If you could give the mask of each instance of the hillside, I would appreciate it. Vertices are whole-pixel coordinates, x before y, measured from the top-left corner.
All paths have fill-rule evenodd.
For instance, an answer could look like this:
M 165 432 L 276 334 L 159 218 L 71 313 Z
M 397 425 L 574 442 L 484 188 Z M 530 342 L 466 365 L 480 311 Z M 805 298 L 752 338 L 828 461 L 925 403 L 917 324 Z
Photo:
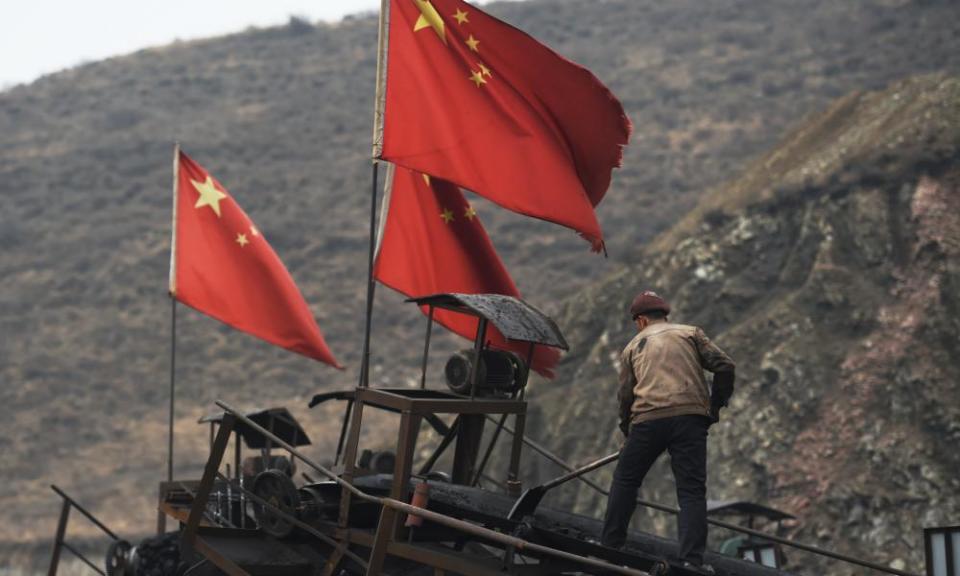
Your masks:
M 702 325 L 738 362 L 738 389 L 720 424 L 711 430 L 709 498 L 761 501 L 795 514 L 802 522 L 792 533 L 799 540 L 922 572 L 922 527 L 951 524 L 960 514 L 960 456 L 952 447 L 960 438 L 960 371 L 952 360 L 960 351 L 960 79 L 930 76 L 897 83 L 884 92 L 858 92 L 838 100 L 821 115 L 798 127 L 778 146 L 752 163 L 738 179 L 709 193 L 689 218 L 643 250 L 643 266 L 630 266 L 572 299 L 561 317 L 574 352 L 566 358 L 561 381 L 532 392 L 542 408 L 530 432 L 579 462 L 610 451 L 617 444 L 615 396 L 618 352 L 634 333 L 626 312 L 632 294 L 647 286 L 670 298 L 674 321 Z M 668 462 L 659 462 L 643 491 L 647 500 L 675 502 Z M 571 490 L 555 496 L 557 503 L 589 512 L 603 509 L 603 502 L 592 492 Z M 790 559 L 810 573 L 847 574 L 850 568 L 818 564 L 805 554 L 789 553 Z M 672 533 L 663 515 L 651 515 L 645 522 Z M 607 484 L 612 470 L 597 473 Z
M 126 534 L 150 530 L 155 481 L 163 472 L 169 349 L 169 303 L 165 295 L 169 245 L 170 157 L 174 139 L 221 180 L 255 220 L 299 282 L 335 352 L 351 368 L 340 374 L 227 330 L 188 310 L 181 311 L 178 339 L 178 442 L 180 473 L 195 474 L 207 440 L 193 422 L 219 397 L 247 407 L 289 403 L 317 440 L 315 455 L 330 453 L 324 432 L 339 425 L 332 413 L 309 413 L 304 402 L 317 389 L 355 384 L 362 321 L 376 25 L 369 16 L 317 27 L 304 23 L 157 48 L 79 67 L 0 94 L 0 416 L 7 423 L 0 444 L 7 465 L 2 470 L 0 541 L 27 542 L 50 537 L 57 505 L 46 485 L 58 482 Z M 736 176 L 745 164 L 776 142 L 790 125 L 851 90 L 874 89 L 915 73 L 960 70 L 957 4 L 949 2 L 787 0 L 613 1 L 536 0 L 490 6 L 490 10 L 595 71 L 622 99 L 637 130 L 599 215 L 608 237 L 609 260 L 589 255 L 582 241 L 564 229 L 517 218 L 481 202 L 479 212 L 527 298 L 551 313 L 580 289 L 626 265 L 648 260 L 643 244 L 676 224 L 714 184 Z M 377 383 L 405 383 L 415 374 L 422 317 L 400 305 L 398 296 L 379 291 L 373 373 Z M 579 337 L 560 382 L 570 382 L 593 341 Z M 592 323 L 570 309 L 561 324 L 570 333 L 591 334 Z M 710 314 L 729 319 L 746 296 L 734 293 Z M 456 343 L 447 339 L 434 355 L 438 363 Z M 725 227 L 737 218 L 732 211 L 716 215 Z M 596 371 L 596 386 L 609 375 Z M 715 332 L 727 325 L 707 323 Z

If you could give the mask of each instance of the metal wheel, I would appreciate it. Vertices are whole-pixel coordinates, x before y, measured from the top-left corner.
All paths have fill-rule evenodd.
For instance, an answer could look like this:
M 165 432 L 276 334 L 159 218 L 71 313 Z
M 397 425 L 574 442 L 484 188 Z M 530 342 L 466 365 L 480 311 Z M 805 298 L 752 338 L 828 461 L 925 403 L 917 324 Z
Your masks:
M 301 504 L 301 500 L 296 487 L 293 482 L 287 475 L 280 471 L 271 469 L 258 474 L 254 481 L 252 491 L 257 496 L 268 503 L 267 506 L 254 501 L 254 510 L 256 519 L 260 528 L 266 533 L 278 538 L 287 537 L 293 530 L 294 524 L 277 513 L 278 511 L 290 516 L 296 517 Z
M 107 550 L 105 560 L 105 569 L 107 576 L 124 576 L 130 563 L 130 554 L 132 547 L 130 543 L 124 540 L 116 540 L 110 544 Z

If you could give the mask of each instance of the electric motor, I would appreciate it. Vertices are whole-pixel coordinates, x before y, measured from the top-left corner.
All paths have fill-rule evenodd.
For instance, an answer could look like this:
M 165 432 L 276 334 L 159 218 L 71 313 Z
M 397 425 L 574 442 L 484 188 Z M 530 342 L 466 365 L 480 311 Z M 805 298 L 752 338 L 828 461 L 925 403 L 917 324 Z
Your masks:
M 504 396 L 517 392 L 525 385 L 528 371 L 525 364 L 518 355 L 508 351 L 484 349 L 480 355 L 480 362 L 477 368 L 476 396 Z M 471 393 L 472 383 L 470 379 L 474 364 L 475 352 L 471 350 L 461 350 L 453 355 L 448 361 L 445 368 L 446 381 L 450 389 L 457 394 L 467 395 Z

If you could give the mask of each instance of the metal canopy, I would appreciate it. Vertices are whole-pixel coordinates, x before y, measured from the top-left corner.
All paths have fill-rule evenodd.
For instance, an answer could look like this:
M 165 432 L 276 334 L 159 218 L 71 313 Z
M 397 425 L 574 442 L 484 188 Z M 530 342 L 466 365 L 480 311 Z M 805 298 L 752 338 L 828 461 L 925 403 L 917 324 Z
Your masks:
M 759 504 L 746 501 L 719 501 L 709 500 L 707 503 L 707 513 L 710 515 L 728 515 L 757 516 L 766 518 L 771 521 L 778 521 L 788 519 L 795 519 L 795 516 L 788 513 Z
M 276 435 L 292 446 L 302 446 L 311 444 L 309 437 L 294 417 L 286 408 L 281 407 L 256 411 L 245 414 L 248 418 L 264 428 L 271 431 Z M 267 448 L 267 439 L 261 434 L 243 423 L 238 421 L 235 425 L 234 429 L 243 439 L 248 448 L 255 449 Z M 198 423 L 220 423 L 225 413 L 216 413 L 202 417 Z
M 444 293 L 409 299 L 406 302 L 413 302 L 421 306 L 430 306 L 485 318 L 490 322 L 509 340 L 531 342 L 567 350 L 569 347 L 559 329 L 552 319 L 529 304 L 514 297 L 496 294 L 474 294 Z

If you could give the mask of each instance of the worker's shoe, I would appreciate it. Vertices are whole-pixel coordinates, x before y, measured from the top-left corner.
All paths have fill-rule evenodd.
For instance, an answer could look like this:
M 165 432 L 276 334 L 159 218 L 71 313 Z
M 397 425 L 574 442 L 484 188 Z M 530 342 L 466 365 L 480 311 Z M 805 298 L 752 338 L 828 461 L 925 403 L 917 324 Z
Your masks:
M 711 576 L 717 575 L 713 567 L 709 564 L 705 564 L 697 565 L 692 563 L 688 561 L 684 561 L 682 564 L 683 569 L 692 571 L 701 574 Z

